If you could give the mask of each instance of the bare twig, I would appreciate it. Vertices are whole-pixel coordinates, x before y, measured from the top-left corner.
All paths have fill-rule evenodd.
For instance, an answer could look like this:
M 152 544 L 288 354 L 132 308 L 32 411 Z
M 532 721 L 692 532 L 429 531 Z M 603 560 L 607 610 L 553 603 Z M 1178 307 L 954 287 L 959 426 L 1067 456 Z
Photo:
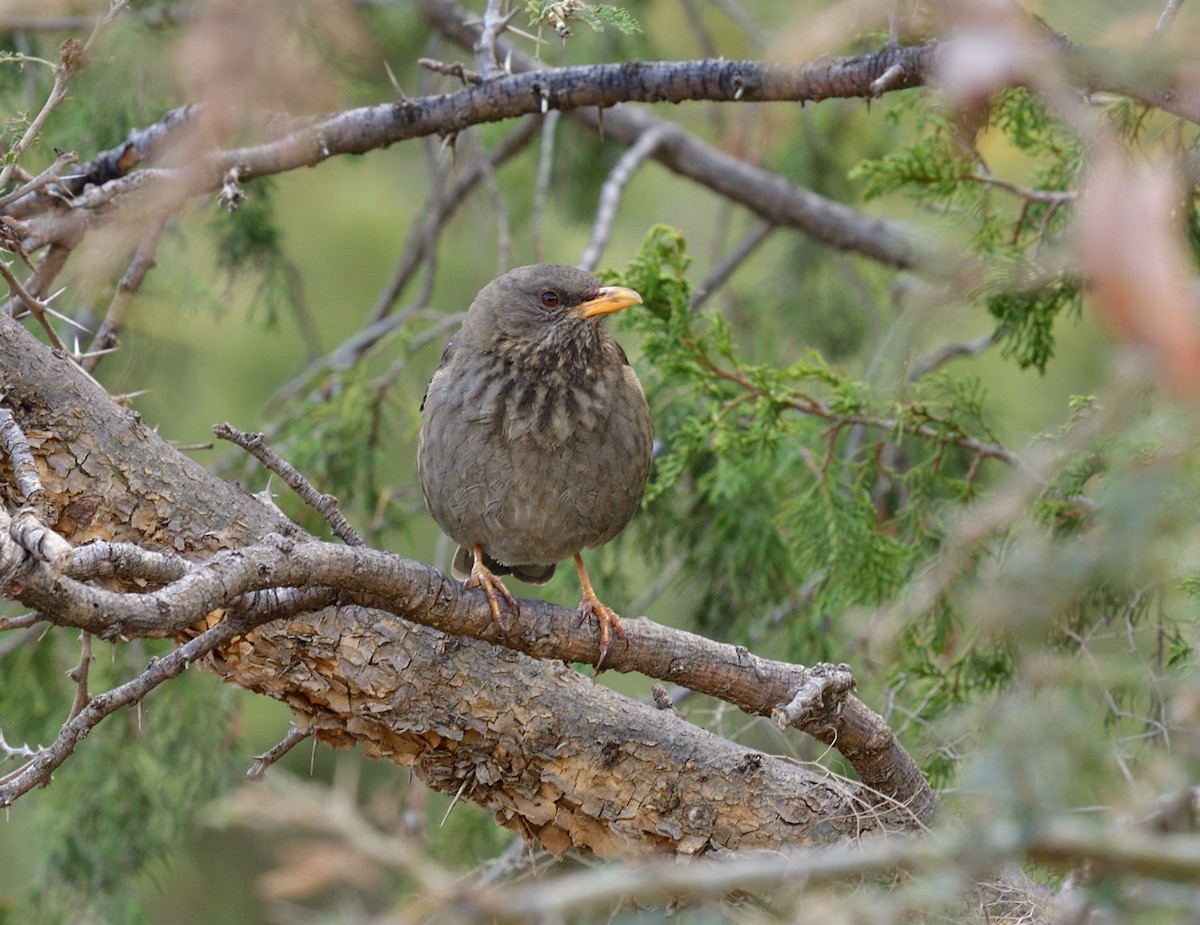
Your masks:
M 290 488 L 307 504 L 323 517 L 335 535 L 351 546 L 363 546 L 364 542 L 342 514 L 336 498 L 332 494 L 320 494 L 299 471 L 272 451 L 266 444 L 263 434 L 242 432 L 228 423 L 214 425 L 213 432 L 218 438 L 232 442 L 252 455 L 269 470 L 279 475 Z
M 88 682 L 90 666 L 93 659 L 92 644 L 92 635 L 85 631 L 80 634 L 81 653 L 79 661 L 76 666 L 67 672 L 67 677 L 76 682 L 76 694 L 68 715 L 68 722 L 79 714 L 86 706 L 90 699 Z
M 485 187 L 492 202 L 496 225 L 496 276 L 500 275 L 511 267 L 513 240 L 509 215 L 495 172 L 487 158 L 482 158 L 477 162 L 480 166 Z
M 0 808 L 9 807 L 17 798 L 35 788 L 48 784 L 54 771 L 73 753 L 77 745 L 105 718 L 123 707 L 139 702 L 156 687 L 180 674 L 192 663 L 245 631 L 247 625 L 227 619 L 202 633 L 168 654 L 155 660 L 138 676 L 123 684 L 90 698 L 82 708 L 64 723 L 54 743 L 38 750 L 25 765 L 0 778 Z
M 2 731 L 0 731 L 0 756 L 6 759 L 13 758 L 30 758 L 36 756 L 37 750 L 33 749 L 27 744 L 20 746 L 12 746 L 6 740 Z
M 0 259 L 0 273 L 12 291 L 17 305 L 22 306 L 36 317 L 53 346 L 64 353 L 69 352 L 46 316 L 51 313 L 57 317 L 62 317 L 48 308 L 47 304 L 33 296 L 16 276 L 8 264 Z
M 71 80 L 83 67 L 85 60 L 85 45 L 76 39 L 66 39 L 60 47 L 60 63 L 55 67 L 54 80 L 51 90 L 42 108 L 26 128 L 22 135 L 6 152 L 6 164 L 0 171 L 0 188 L 5 187 L 11 180 L 19 160 L 31 144 L 38 138 L 47 119 L 66 97 L 67 86 Z M 101 29 L 101 24 L 97 24 L 96 30 Z
M 430 250 L 445 224 L 483 178 L 485 167 L 473 162 L 459 173 L 450 187 L 443 195 L 434 194 L 424 203 L 420 211 L 426 219 L 423 225 L 413 226 L 396 269 L 377 299 L 367 319 L 367 325 L 373 325 L 389 313 L 400 294 L 408 284 Z M 519 123 L 514 130 L 484 155 L 493 170 L 521 151 L 535 135 L 541 122 L 540 117 L 529 117 Z M 355 348 L 355 354 L 361 355 L 360 348 Z
M 610 172 L 601 189 L 598 206 L 589 241 L 577 264 L 582 269 L 590 271 L 595 269 L 609 239 L 622 193 L 639 168 L 661 143 L 669 130 L 666 124 L 653 127 L 640 137 L 623 155 Z
M 430 343 L 444 338 L 447 333 L 457 328 L 462 323 L 466 312 L 455 312 L 440 316 L 436 323 L 412 339 L 404 356 L 399 358 L 381 375 L 371 383 L 371 389 L 380 396 L 387 392 L 406 368 L 412 355 Z
M 530 222 L 534 255 L 537 261 L 542 261 L 544 252 L 543 239 L 543 223 L 548 199 L 552 173 L 555 144 L 555 137 L 559 116 L 557 110 L 545 114 L 541 128 L 541 143 Z
M 491 78 L 502 72 L 497 55 L 497 44 L 500 37 L 520 10 L 520 5 L 505 14 L 504 9 L 508 0 L 487 0 L 477 47 L 477 61 L 484 78 Z
M 1147 42 L 1157 41 L 1163 37 L 1173 24 L 1182 6 L 1183 0 L 1168 0 L 1166 5 L 1156 24 L 1147 37 Z
M 419 66 L 433 72 L 458 78 L 466 86 L 481 84 L 485 78 L 480 73 L 467 69 L 459 62 L 453 62 L 449 63 L 426 57 L 420 57 L 417 62 Z
M 93 372 L 103 357 L 114 350 L 127 312 L 146 275 L 154 265 L 158 245 L 166 220 L 166 215 L 160 215 L 157 219 L 151 220 L 128 267 L 118 283 L 102 324 L 88 347 L 85 355 L 79 358 L 81 366 L 88 372 Z
M 265 752 L 255 756 L 255 761 L 246 774 L 247 779 L 254 781 L 263 780 L 269 768 L 276 763 L 296 745 L 312 735 L 312 730 L 301 730 L 297 724 L 293 723 L 282 740 Z
M 69 165 L 78 163 L 78 155 L 73 152 L 59 152 L 54 162 L 40 173 L 14 189 L 0 198 L 0 209 L 4 208 L 21 197 L 35 192 L 48 184 L 56 182 L 62 179 L 60 175 L 63 168 Z
M 693 311 L 698 310 L 714 292 L 720 289 L 741 264 L 752 255 L 777 226 L 767 221 L 760 221 L 753 226 L 702 283 L 693 290 L 690 306 Z
M 29 629 L 37 626 L 41 623 L 46 622 L 45 617 L 39 613 L 29 613 L 16 617 L 0 617 L 0 632 L 3 632 L 20 629 Z
M 47 119 L 66 97 L 67 86 L 85 65 L 88 51 L 104 29 L 128 7 L 130 0 L 118 0 L 111 4 L 109 11 L 95 23 L 85 44 L 74 38 L 67 38 L 60 46 L 60 62 L 55 68 L 54 81 L 50 92 L 40 111 L 30 123 L 20 138 L 6 150 L 6 165 L 0 172 L 0 190 L 9 183 L 18 162 L 28 147 L 38 138 Z
M 905 375 L 905 382 L 911 383 L 916 381 L 950 361 L 957 358 L 975 356 L 991 347 L 1004 337 L 1007 331 L 1006 325 L 967 342 L 955 342 L 942 345 L 913 361 Z

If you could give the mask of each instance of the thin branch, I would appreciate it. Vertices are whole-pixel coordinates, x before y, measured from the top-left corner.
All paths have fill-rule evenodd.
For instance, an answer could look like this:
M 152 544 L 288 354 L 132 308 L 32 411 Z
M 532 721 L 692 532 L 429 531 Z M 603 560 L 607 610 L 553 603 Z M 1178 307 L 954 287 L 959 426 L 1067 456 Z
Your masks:
M 12 746 L 6 740 L 2 731 L 0 731 L 0 756 L 6 759 L 15 758 L 30 758 L 36 756 L 37 750 L 33 749 L 27 744 L 20 746 Z
M 482 83 L 484 79 L 482 74 L 465 68 L 460 62 L 449 63 L 426 57 L 420 57 L 417 62 L 418 66 L 439 74 L 456 77 L 465 85 L 476 85 Z
M 767 221 L 760 221 L 753 226 L 702 283 L 693 290 L 690 306 L 693 311 L 698 310 L 714 292 L 721 288 L 741 264 L 751 256 L 777 226 Z
M 264 779 L 269 768 L 276 763 L 296 745 L 312 736 L 313 730 L 301 730 L 297 724 L 293 723 L 283 739 L 265 752 L 255 756 L 255 762 L 247 772 L 247 780 L 258 781 Z
M 697 861 L 686 865 L 662 860 L 633 867 L 607 865 L 508 887 L 473 888 L 468 894 L 453 896 L 454 910 L 467 921 L 515 922 L 572 920 L 625 903 L 648 905 L 672 900 L 692 903 L 719 899 L 732 893 L 819 889 L 826 884 L 852 882 L 902 871 L 905 879 L 928 877 L 923 889 L 954 895 L 955 887 L 947 891 L 946 873 L 967 887 L 972 879 L 981 880 L 1007 863 L 1037 861 L 1057 867 L 1087 863 L 1096 871 L 1136 875 L 1194 886 L 1200 876 L 1200 838 L 1191 835 L 1155 836 L 1123 829 L 1094 831 L 1062 824 L 1039 827 L 994 826 L 982 829 L 976 827 L 949 839 L 917 838 L 864 839 L 858 843 L 790 852 Z M 881 912 L 884 921 L 893 919 L 900 911 L 891 893 L 892 898 Z M 1026 900 L 1033 905 L 1044 904 L 1044 895 Z M 1008 921 L 1034 921 L 1019 916 L 1004 916 Z
M 66 98 L 68 85 L 86 64 L 87 52 L 107 26 L 128 7 L 130 0 L 118 0 L 111 5 L 107 14 L 96 22 L 85 44 L 74 38 L 65 39 L 60 46 L 60 62 L 55 68 L 54 81 L 50 92 L 42 108 L 26 129 L 21 137 L 6 150 L 6 165 L 0 172 L 0 188 L 5 187 L 10 181 L 17 164 L 28 147 L 40 137 L 43 126 L 51 114 Z
M 1183 0 L 1168 0 L 1167 4 L 1154 27 L 1148 35 L 1146 41 L 1153 42 L 1163 38 L 1174 22 L 1182 6 Z
M 503 12 L 507 0 L 487 0 L 487 3 L 480 31 L 480 37 L 477 47 L 477 60 L 484 79 L 489 79 L 503 72 L 497 56 L 497 44 L 500 37 L 520 10 L 521 6 L 516 6 L 507 13 Z
M 465 317 L 465 312 L 443 314 L 434 325 L 423 331 L 409 342 L 405 355 L 399 358 L 381 375 L 372 382 L 370 388 L 381 398 L 392 386 L 407 367 L 411 356 L 430 343 L 444 338 L 446 334 L 456 329 L 462 322 Z
M 931 566 L 914 578 L 894 600 L 875 609 L 868 622 L 880 637 L 892 637 L 913 614 L 926 612 L 933 608 L 960 575 L 974 564 L 977 551 L 986 542 L 1026 514 L 1032 501 L 1041 493 L 1062 464 L 1098 434 L 1112 432 L 1134 404 L 1144 399 L 1145 385 L 1134 376 L 1119 381 L 1102 396 L 1090 416 L 1078 423 L 1060 441 L 1042 443 L 1034 447 L 1021 467 L 1017 468 L 988 500 L 965 508 L 948 527 L 947 536 Z
M 1043 190 L 1026 187 L 1003 179 L 984 171 L 977 171 L 957 177 L 958 180 L 975 182 L 991 186 L 1013 194 L 1031 202 L 1038 202 L 1056 205 L 1077 201 L 1079 197 L 1079 192 L 1075 190 Z
M 351 546 L 363 546 L 364 542 L 341 512 L 336 497 L 330 494 L 322 494 L 293 466 L 273 452 L 266 444 L 263 434 L 242 432 L 228 423 L 213 425 L 213 432 L 218 438 L 232 442 L 250 454 L 269 470 L 278 474 L 297 495 L 323 518 L 335 535 Z
M 667 125 L 658 125 L 648 130 L 623 155 L 610 172 L 601 188 L 598 205 L 589 241 L 576 266 L 589 271 L 595 270 L 611 234 L 619 203 L 624 190 L 637 171 L 665 138 L 668 131 Z
M 413 226 L 396 269 L 377 299 L 367 319 L 367 324 L 373 324 L 386 316 L 423 261 L 444 226 L 483 178 L 485 167 L 473 162 L 459 173 L 447 191 L 437 198 L 431 196 L 423 205 L 419 213 L 427 218 L 422 226 Z M 541 122 L 540 117 L 530 117 L 521 121 L 511 133 L 483 155 L 493 170 L 519 153 L 534 137 Z
M 45 617 L 39 613 L 34 612 L 22 615 L 18 617 L 0 617 L 0 632 L 3 632 L 20 629 L 28 629 L 33 628 L 46 621 Z
M 1036 476 L 1019 455 L 998 444 L 989 443 L 957 429 L 943 430 L 932 424 L 917 420 L 876 418 L 861 414 L 845 414 L 837 411 L 815 397 L 795 393 L 789 399 L 774 399 L 782 407 L 789 408 L 803 414 L 829 421 L 839 427 L 859 426 L 889 432 L 898 429 L 915 437 L 949 444 L 986 458 L 996 459 L 1032 476 Z M 741 372 L 725 370 L 705 357 L 698 357 L 697 362 L 716 377 L 740 386 L 749 397 L 757 399 L 766 397 L 762 390 Z
M 67 677 L 76 682 L 76 694 L 68 715 L 68 722 L 80 714 L 90 700 L 89 687 L 89 676 L 90 666 L 93 659 L 92 644 L 92 635 L 85 631 L 80 634 L 81 653 L 79 661 L 76 666 L 67 672 Z
M 0 198 L 0 209 L 4 209 L 13 202 L 26 195 L 30 195 L 47 185 L 61 180 L 60 173 L 66 166 L 78 163 L 78 155 L 73 152 L 59 152 L 54 162 L 43 171 Z
M 16 799 L 34 789 L 48 784 L 54 771 L 68 759 L 79 743 L 102 721 L 123 707 L 141 703 L 148 694 L 162 684 L 182 674 L 190 665 L 258 625 L 304 612 L 315 611 L 334 603 L 337 595 L 326 589 L 289 590 L 248 595 L 235 601 L 227 617 L 164 656 L 154 659 L 142 673 L 125 683 L 88 699 L 85 704 L 64 723 L 53 743 L 30 754 L 28 763 L 0 778 L 0 809 L 10 806 Z
M 510 217 L 495 172 L 487 159 L 483 158 L 479 160 L 485 188 L 492 203 L 496 226 L 496 276 L 500 275 L 511 267 L 513 244 Z
M 20 138 L 6 150 L 6 165 L 0 171 L 0 189 L 10 182 L 18 162 L 30 145 L 39 138 L 44 124 L 51 114 L 66 97 L 68 84 L 83 67 L 85 60 L 85 46 L 76 39 L 66 39 L 60 47 L 60 62 L 55 68 L 53 86 L 42 108 L 30 123 Z M 101 24 L 97 24 L 96 30 L 101 29 Z
M 978 355 L 1000 341 L 1007 333 L 1007 326 L 1003 326 L 968 342 L 952 342 L 940 346 L 912 362 L 904 377 L 905 383 L 913 383 L 954 359 Z
M 87 349 L 86 354 L 80 358 L 80 365 L 89 373 L 93 372 L 105 355 L 113 351 L 117 344 L 118 336 L 129 308 L 146 275 L 154 266 L 159 241 L 166 222 L 166 215 L 161 215 L 156 219 L 149 221 L 147 229 L 128 267 L 120 280 L 101 325 Z
M 65 353 L 69 352 L 50 323 L 47 314 L 53 314 L 58 317 L 62 317 L 51 311 L 46 304 L 32 295 L 15 275 L 8 264 L 0 259 L 0 274 L 4 279 L 13 293 L 17 306 L 22 306 L 38 320 L 54 348 Z M 19 312 L 14 312 L 14 318 Z
M 560 114 L 555 110 L 544 115 L 541 128 L 541 140 L 530 223 L 535 260 L 540 261 L 544 260 L 543 225 L 551 182 L 556 132 Z
M 162 683 L 181 674 L 189 665 L 244 631 L 243 625 L 226 619 L 168 654 L 152 662 L 148 668 L 132 680 L 92 698 L 62 726 L 53 744 L 41 749 L 23 766 L 0 778 L 0 808 L 9 807 L 17 798 L 35 788 L 48 784 L 54 771 L 73 753 L 77 745 L 104 719 L 121 708 L 138 702 Z

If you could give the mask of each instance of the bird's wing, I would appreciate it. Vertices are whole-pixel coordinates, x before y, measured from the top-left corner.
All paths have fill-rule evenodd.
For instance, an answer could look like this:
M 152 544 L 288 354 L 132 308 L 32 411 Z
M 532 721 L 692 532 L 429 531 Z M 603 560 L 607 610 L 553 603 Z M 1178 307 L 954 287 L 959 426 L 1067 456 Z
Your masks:
M 454 346 L 454 341 L 450 340 L 446 344 L 437 367 L 424 393 L 420 404 L 419 411 L 423 413 L 429 393 L 434 381 L 447 367 L 452 357 Z

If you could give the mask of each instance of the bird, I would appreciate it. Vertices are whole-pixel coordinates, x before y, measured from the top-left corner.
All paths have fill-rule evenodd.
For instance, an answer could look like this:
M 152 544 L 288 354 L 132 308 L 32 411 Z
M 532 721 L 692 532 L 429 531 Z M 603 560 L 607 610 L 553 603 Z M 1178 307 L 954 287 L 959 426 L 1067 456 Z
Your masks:
M 621 346 L 602 324 L 606 316 L 644 301 L 632 288 L 603 285 L 587 271 L 555 263 L 513 268 L 479 290 L 460 328 L 447 344 L 422 400 L 418 455 L 419 478 L 428 509 L 441 530 L 459 545 L 452 562 L 452 576 L 485 593 L 494 622 L 503 628 L 500 603 L 519 616 L 519 605 L 501 580 L 506 575 L 537 585 L 549 581 L 561 560 L 573 559 L 582 587 L 579 616 L 597 620 L 600 636 L 597 670 L 604 664 L 614 635 L 629 645 L 618 615 L 597 598 L 580 552 L 606 544 L 624 528 L 640 505 L 651 467 L 652 424 L 644 391 Z

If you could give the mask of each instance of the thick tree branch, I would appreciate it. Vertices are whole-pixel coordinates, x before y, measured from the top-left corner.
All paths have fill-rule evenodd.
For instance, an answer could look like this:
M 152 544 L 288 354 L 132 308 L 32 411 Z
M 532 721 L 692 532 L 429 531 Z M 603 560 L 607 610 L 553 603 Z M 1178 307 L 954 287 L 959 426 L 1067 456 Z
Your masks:
M 932 797 L 912 764 L 890 763 L 906 757 L 879 718 L 853 697 L 837 669 L 809 715 L 797 721 L 842 749 L 858 742 L 853 760 L 871 787 L 847 786 L 708 734 L 668 712 L 629 701 L 559 662 L 594 659 L 595 639 L 565 609 L 530 601 L 499 639 L 554 659 L 538 660 L 467 637 L 448 634 L 357 607 L 338 607 L 263 625 L 214 651 L 205 664 L 235 684 L 283 700 L 297 713 L 299 727 L 331 745 L 362 744 L 367 751 L 413 767 L 429 785 L 491 809 L 502 823 L 537 839 L 557 854 L 574 846 L 603 855 L 660 851 L 690 854 L 835 841 L 872 828 L 912 828 L 933 809 Z M 28 565 L 16 575 L 22 590 L 57 616 L 111 631 L 157 633 L 218 607 L 200 626 L 234 627 L 219 620 L 222 605 L 247 605 L 246 620 L 279 616 L 254 608 L 254 590 L 272 573 L 287 587 L 307 586 L 313 595 L 332 594 L 334 574 L 367 599 L 382 599 L 399 613 L 496 638 L 487 605 L 436 571 L 385 553 L 318 543 L 302 536 L 255 547 L 267 557 L 255 563 L 245 547 L 293 529 L 277 512 L 203 470 L 114 403 L 73 364 L 36 343 L 19 324 L 0 316 L 0 366 L 11 372 L 5 403 L 27 435 L 51 503 L 50 521 L 74 547 L 95 540 L 173 549 L 202 562 L 161 591 L 131 596 L 77 583 L 56 571 L 54 563 Z M 669 680 L 681 679 L 768 714 L 816 674 L 638 620 L 630 620 L 630 649 L 612 653 L 614 667 L 647 669 Z M 142 602 L 141 615 L 127 611 L 129 602 Z M 67 480 L 81 466 L 90 478 Z
M 248 595 L 287 588 L 332 589 L 341 597 L 448 633 L 499 643 L 545 661 L 592 663 L 599 657 L 597 636 L 592 625 L 581 626 L 574 611 L 537 601 L 522 601 L 521 614 L 502 630 L 496 626 L 485 600 L 431 568 L 377 550 L 278 537 L 265 543 L 219 554 L 162 589 L 147 593 L 120 593 L 76 582 L 52 567 L 30 563 L 14 575 L 2 576 L 14 597 L 42 612 L 52 622 L 81 628 L 105 638 L 173 636 L 212 612 L 244 601 Z M 642 619 L 624 620 L 629 645 L 611 651 L 605 665 L 620 672 L 634 671 L 725 700 L 751 713 L 771 717 L 798 728 L 841 751 L 869 785 L 888 799 L 906 805 L 916 819 L 927 820 L 933 809 L 933 795 L 881 719 L 850 694 L 855 684 L 846 667 L 820 666 L 810 669 L 760 658 L 746 650 Z
M 404 140 L 436 134 L 448 137 L 472 125 L 557 109 L 579 113 L 587 121 L 599 120 L 594 110 L 625 101 L 680 101 L 689 99 L 801 101 L 860 94 L 880 68 L 888 68 L 902 51 L 913 67 L 927 66 L 925 46 L 852 59 L 831 59 L 800 67 L 729 61 L 657 62 L 590 66 L 518 73 L 453 93 L 343 111 L 261 145 L 213 153 L 188 167 L 145 169 L 80 196 L 66 214 L 29 221 L 29 248 L 81 234 L 89 214 L 126 199 L 181 204 L 190 196 L 219 190 L 232 170 L 241 181 L 313 165 L 335 155 L 362 153 Z M 797 227 L 836 247 L 858 250 L 890 266 L 913 267 L 921 260 L 912 236 L 890 222 L 872 218 L 720 152 L 678 128 L 635 110 L 619 110 L 605 116 L 605 132 L 628 144 L 652 129 L 665 133 L 654 158 L 779 224 Z M 527 63 L 514 56 L 514 70 Z

